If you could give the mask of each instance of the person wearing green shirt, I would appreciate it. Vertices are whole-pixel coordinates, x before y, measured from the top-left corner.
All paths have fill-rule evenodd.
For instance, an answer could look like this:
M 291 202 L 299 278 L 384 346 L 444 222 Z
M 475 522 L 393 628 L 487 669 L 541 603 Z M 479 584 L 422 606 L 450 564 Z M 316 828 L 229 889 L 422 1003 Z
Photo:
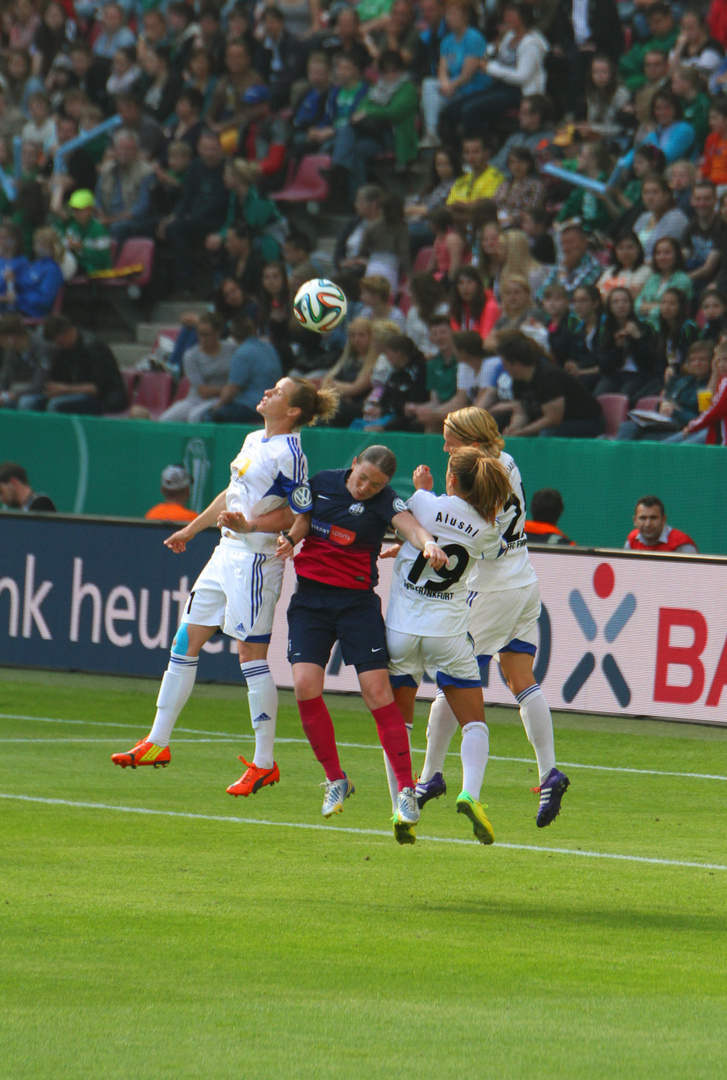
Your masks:
M 619 58 L 619 71 L 626 86 L 632 93 L 645 84 L 644 59 L 647 53 L 656 50 L 668 55 L 677 41 L 678 29 L 669 5 L 660 0 L 648 7 L 646 14 L 650 36 L 647 41 L 635 43 L 628 52 Z
M 79 189 L 71 194 L 68 204 L 71 218 L 66 225 L 63 234 L 63 241 L 66 248 L 72 252 L 77 261 L 79 273 L 85 275 L 112 268 L 110 231 L 96 219 L 95 214 L 96 205 L 94 194 L 88 189 Z
M 448 413 L 452 410 L 457 388 L 458 363 L 450 321 L 448 315 L 434 315 L 428 322 L 429 340 L 439 351 L 427 362 L 426 377 L 426 388 L 429 393 L 429 401 L 421 404 L 410 403 L 405 408 L 406 415 L 417 421 L 427 433 L 441 433 L 442 424 Z
M 708 118 L 710 103 L 710 97 L 704 92 L 700 71 L 695 67 L 680 66 L 671 75 L 671 88 L 680 101 L 683 109 L 683 119 L 691 125 L 695 132 L 695 146 L 701 151 L 709 129 Z
M 397 166 L 405 166 L 418 157 L 419 143 L 415 124 L 419 109 L 419 95 L 409 76 L 402 55 L 394 50 L 383 51 L 379 61 L 379 80 L 370 90 L 359 111 L 352 119 L 354 128 L 363 126 L 365 132 L 367 124 L 379 125 L 385 141 L 388 133 L 393 133 L 393 146 Z

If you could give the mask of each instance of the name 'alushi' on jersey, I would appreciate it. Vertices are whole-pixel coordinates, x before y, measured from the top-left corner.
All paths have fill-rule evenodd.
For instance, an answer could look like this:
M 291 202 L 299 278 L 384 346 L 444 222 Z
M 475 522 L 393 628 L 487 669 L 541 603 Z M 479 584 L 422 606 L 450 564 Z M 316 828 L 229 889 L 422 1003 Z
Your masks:
M 421 489 L 413 495 L 407 505 L 417 519 L 431 534 L 448 557 L 448 563 L 437 571 L 432 567 L 424 554 L 407 541 L 403 544 L 395 561 L 393 578 L 385 621 L 388 629 L 410 634 L 415 630 L 418 635 L 430 637 L 447 637 L 466 633 L 469 617 L 467 576 L 476 560 L 496 561 L 505 549 L 497 527 L 486 522 L 473 507 L 457 496 L 439 495 Z
M 475 563 L 467 582 L 468 588 L 474 592 L 497 592 L 531 585 L 537 582 L 537 576 L 529 558 L 524 529 L 526 517 L 526 498 L 519 469 L 511 456 L 503 451 L 497 459 L 508 471 L 512 493 L 495 521 L 507 550 L 496 562 Z

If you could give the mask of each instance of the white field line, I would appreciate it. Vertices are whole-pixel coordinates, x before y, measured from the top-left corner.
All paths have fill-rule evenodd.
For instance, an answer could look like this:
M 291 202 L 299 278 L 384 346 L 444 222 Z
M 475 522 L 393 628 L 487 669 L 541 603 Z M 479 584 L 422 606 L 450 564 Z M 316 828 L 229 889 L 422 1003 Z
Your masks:
M 355 828 L 313 823 L 305 823 L 240 817 L 231 815 L 212 815 L 90 802 L 48 798 L 0 792 L 0 799 L 81 809 L 103 810 L 124 813 L 205 821 L 299 829 L 311 831 L 328 831 L 357 835 L 379 836 L 391 840 L 391 832 L 384 830 Z M 662 866 L 719 871 L 727 871 L 727 865 L 671 860 L 652 857 L 628 855 L 521 844 L 495 843 L 494 848 L 581 857 L 621 861 Z M 454 838 L 420 836 L 419 839 L 435 843 L 472 846 L 476 841 Z
M 655 770 L 568 762 L 558 763 L 565 768 L 633 774 L 650 776 L 727 781 L 727 775 Z M 139 733 L 139 725 L 132 725 L 115 722 L 53 718 L 0 713 L 0 719 L 13 719 L 55 724 L 83 725 L 122 728 Z M 205 737 L 197 739 L 182 739 L 175 737 L 174 742 L 233 742 L 252 741 L 254 736 L 249 733 L 242 733 L 233 736 L 228 732 L 214 732 L 176 727 L 175 732 Z M 381 745 L 352 743 L 337 740 L 338 746 L 343 748 L 369 750 L 381 752 Z M 489 761 L 504 761 L 534 765 L 533 758 L 491 755 Z M 81 741 L 68 739 L 51 740 L 47 739 L 6 739 L 0 738 L 0 742 L 22 742 Z M 308 745 L 307 739 L 276 737 L 276 742 L 280 744 L 295 744 Z M 424 749 L 412 747 L 412 753 L 419 754 L 425 753 Z M 459 757 L 459 752 L 450 752 L 448 756 Z M 106 739 L 94 740 L 102 743 L 111 741 Z

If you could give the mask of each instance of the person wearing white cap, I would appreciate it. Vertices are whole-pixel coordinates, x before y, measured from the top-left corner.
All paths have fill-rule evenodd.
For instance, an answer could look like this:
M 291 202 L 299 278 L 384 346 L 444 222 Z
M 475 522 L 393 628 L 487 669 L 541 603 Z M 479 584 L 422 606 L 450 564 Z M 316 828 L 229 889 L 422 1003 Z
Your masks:
M 186 505 L 190 496 L 191 479 L 185 468 L 181 465 L 169 465 L 161 473 L 161 493 L 164 500 L 151 508 L 144 514 L 146 520 L 152 520 L 185 523 L 195 519 L 198 515 Z

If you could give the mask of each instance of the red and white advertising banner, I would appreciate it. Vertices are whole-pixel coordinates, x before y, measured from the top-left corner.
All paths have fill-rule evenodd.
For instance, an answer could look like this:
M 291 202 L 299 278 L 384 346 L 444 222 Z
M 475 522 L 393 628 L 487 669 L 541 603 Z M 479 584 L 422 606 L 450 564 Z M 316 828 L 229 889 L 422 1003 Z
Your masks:
M 640 716 L 727 724 L 727 560 L 572 550 L 531 551 L 531 558 L 539 578 L 543 605 L 540 623 L 540 642 L 534 670 L 551 707 L 588 713 Z M 283 594 L 277 609 L 270 656 L 270 667 L 279 687 L 292 686 L 291 671 L 285 657 L 287 603 L 295 585 L 292 570 L 287 566 Z M 343 666 L 337 647 L 327 672 L 325 685 L 327 690 L 354 691 L 359 689 L 354 669 Z M 513 705 L 513 699 L 494 660 L 486 677 L 485 702 Z M 393 565 L 392 559 L 379 562 L 381 581 L 378 589 L 385 609 Z M 426 682 L 419 691 L 422 698 L 433 697 L 434 685 Z

